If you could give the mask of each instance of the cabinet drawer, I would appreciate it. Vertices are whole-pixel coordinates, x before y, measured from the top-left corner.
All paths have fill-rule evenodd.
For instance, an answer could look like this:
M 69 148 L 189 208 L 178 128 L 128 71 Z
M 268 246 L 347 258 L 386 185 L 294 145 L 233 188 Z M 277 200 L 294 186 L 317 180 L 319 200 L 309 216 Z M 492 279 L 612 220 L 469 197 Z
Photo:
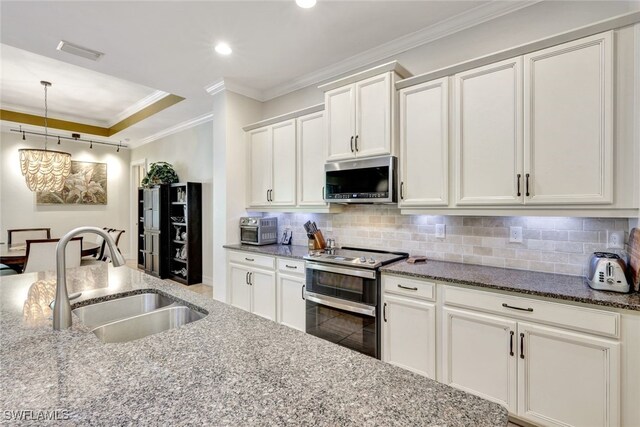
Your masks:
M 428 300 L 435 300 L 435 283 L 426 281 L 418 280 L 396 276 L 388 275 L 382 275 L 382 287 L 385 292 L 402 295 Z
M 230 251 L 228 257 L 229 262 L 233 262 L 251 266 L 272 269 L 272 271 L 275 267 L 275 258 L 268 256 L 260 255 L 250 252 L 240 252 Z
M 444 296 L 443 301 L 445 305 L 469 308 L 481 311 L 495 313 L 517 318 L 530 320 L 609 337 L 619 337 L 620 316 L 616 313 L 569 305 L 494 293 L 448 286 L 443 286 Z
M 305 261 L 300 261 L 284 258 L 278 258 L 277 260 L 278 270 L 283 273 L 293 274 L 298 275 L 305 275 Z

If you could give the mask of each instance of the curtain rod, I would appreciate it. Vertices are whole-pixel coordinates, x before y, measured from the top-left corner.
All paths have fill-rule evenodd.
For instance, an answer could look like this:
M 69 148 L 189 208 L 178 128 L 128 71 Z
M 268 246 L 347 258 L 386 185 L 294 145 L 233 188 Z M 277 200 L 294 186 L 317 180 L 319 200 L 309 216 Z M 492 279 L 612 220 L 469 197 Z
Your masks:
M 77 137 L 51 134 L 47 134 L 39 132 L 17 129 L 14 128 L 9 131 L 15 132 L 22 133 L 23 137 L 22 140 L 26 139 L 24 135 L 33 135 L 49 137 L 53 138 L 57 138 L 59 144 L 61 139 L 77 142 L 89 143 L 90 145 L 97 144 L 111 146 L 119 148 L 117 149 L 123 148 L 128 149 L 127 145 L 121 143 L 117 143 L 107 142 Z

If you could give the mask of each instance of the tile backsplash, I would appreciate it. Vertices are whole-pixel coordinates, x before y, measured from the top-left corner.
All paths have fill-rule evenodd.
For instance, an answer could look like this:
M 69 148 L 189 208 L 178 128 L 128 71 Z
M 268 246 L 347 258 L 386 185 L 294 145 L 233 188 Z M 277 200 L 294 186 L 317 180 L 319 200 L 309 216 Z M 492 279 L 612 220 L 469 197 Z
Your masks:
M 606 250 L 607 230 L 623 230 L 627 239 L 630 223 L 627 219 L 557 217 L 496 217 L 401 215 L 398 209 L 382 206 L 361 206 L 351 205 L 339 214 L 315 214 L 297 213 L 277 214 L 278 219 L 279 235 L 287 228 L 293 229 L 293 245 L 306 245 L 308 240 L 302 224 L 308 220 L 315 221 L 326 238 L 335 238 L 337 246 L 351 246 L 404 251 L 414 255 L 425 255 L 431 259 L 572 275 L 583 275 L 589 255 L 594 251 Z M 509 226 L 522 226 L 523 243 L 509 243 Z M 436 238 L 436 224 L 445 224 L 445 238 Z

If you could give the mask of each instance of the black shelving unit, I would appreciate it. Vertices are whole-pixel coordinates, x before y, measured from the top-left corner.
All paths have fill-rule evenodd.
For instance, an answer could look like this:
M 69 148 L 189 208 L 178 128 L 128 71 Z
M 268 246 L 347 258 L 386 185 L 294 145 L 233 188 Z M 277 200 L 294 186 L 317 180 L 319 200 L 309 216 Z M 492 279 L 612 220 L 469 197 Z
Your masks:
M 187 285 L 202 283 L 202 208 L 201 183 L 188 182 L 171 184 L 169 192 L 169 209 L 171 221 L 169 232 L 171 236 L 169 244 L 169 277 L 174 280 Z
M 160 185 L 149 188 L 139 188 L 139 212 L 138 265 L 147 273 L 160 278 L 167 278 L 169 273 L 170 237 L 169 221 L 170 213 L 169 197 L 170 189 L 169 185 Z

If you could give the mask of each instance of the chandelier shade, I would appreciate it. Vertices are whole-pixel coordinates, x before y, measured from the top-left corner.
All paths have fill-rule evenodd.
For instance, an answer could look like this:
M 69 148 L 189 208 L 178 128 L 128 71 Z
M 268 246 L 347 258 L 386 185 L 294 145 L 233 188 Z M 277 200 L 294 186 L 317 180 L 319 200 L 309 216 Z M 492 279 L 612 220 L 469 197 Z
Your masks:
M 71 155 L 68 153 L 50 150 L 32 149 L 19 149 L 21 171 L 25 179 L 28 188 L 32 191 L 60 191 L 64 188 L 65 180 L 70 175 L 71 163 Z
M 45 139 L 44 150 L 40 149 L 20 149 L 19 152 L 21 172 L 24 177 L 28 188 L 32 191 L 60 191 L 64 188 L 65 180 L 69 176 L 71 168 L 71 155 L 65 152 L 55 151 L 47 149 L 48 135 L 48 117 L 47 90 L 52 84 L 46 81 L 41 81 L 42 86 L 44 86 L 45 116 L 44 115 Z M 25 134 L 23 131 L 23 140 Z

